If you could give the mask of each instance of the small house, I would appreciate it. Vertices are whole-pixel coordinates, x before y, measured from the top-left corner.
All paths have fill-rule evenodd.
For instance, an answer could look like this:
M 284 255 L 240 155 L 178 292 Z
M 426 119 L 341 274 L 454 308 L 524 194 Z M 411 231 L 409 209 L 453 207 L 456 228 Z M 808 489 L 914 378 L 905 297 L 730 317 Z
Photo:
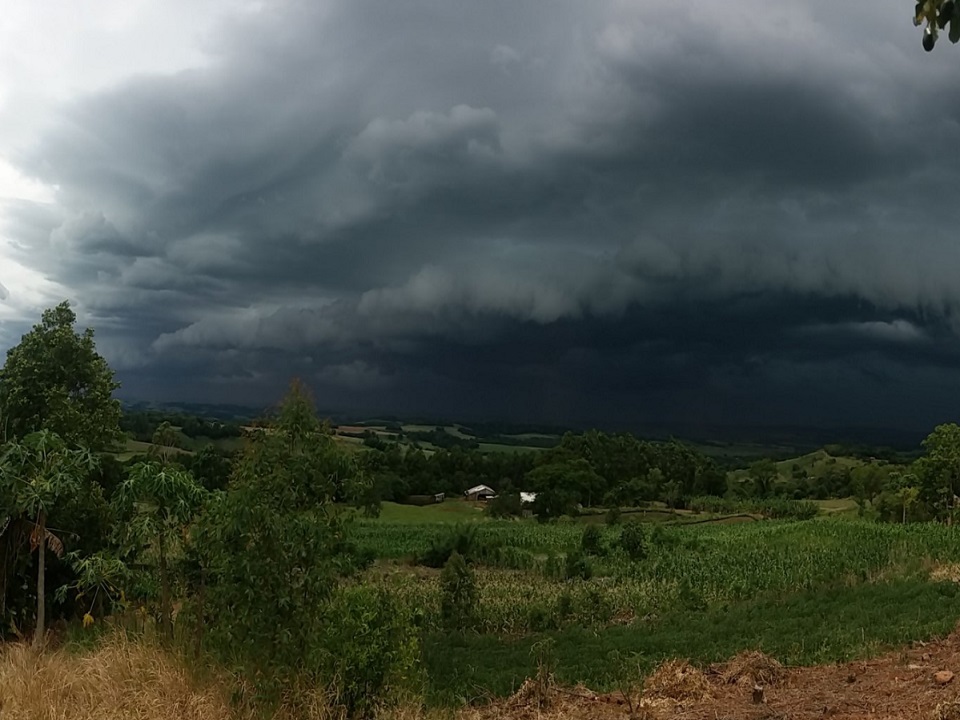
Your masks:
M 464 494 L 467 500 L 476 501 L 485 501 L 497 496 L 493 489 L 486 485 L 481 484 L 473 487 L 465 491 Z

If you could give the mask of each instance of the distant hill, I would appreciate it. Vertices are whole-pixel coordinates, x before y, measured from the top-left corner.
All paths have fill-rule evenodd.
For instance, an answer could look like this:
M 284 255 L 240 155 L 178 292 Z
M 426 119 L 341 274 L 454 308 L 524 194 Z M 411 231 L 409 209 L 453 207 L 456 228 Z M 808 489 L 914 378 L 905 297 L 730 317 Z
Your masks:
M 598 424 L 597 429 L 607 432 L 629 432 L 639 437 L 651 440 L 668 440 L 674 438 L 694 444 L 708 454 L 720 456 L 741 455 L 745 457 L 771 455 L 783 458 L 805 454 L 831 444 L 867 448 L 887 448 L 900 452 L 916 452 L 927 432 L 889 428 L 776 426 L 726 426 L 689 423 L 634 423 L 621 426 Z M 414 425 L 428 427 L 458 427 L 466 434 L 480 438 L 499 436 L 561 436 L 565 431 L 582 432 L 592 428 L 585 426 L 562 426 L 524 422 L 494 421 L 460 422 L 450 418 L 403 417 L 395 415 L 361 415 L 320 408 L 318 413 L 339 425 L 369 426 L 388 425 Z M 271 408 L 243 405 L 182 402 L 156 402 L 127 400 L 121 402 L 124 408 L 131 411 L 151 410 L 194 415 L 200 417 L 223 420 L 251 420 L 267 414 Z

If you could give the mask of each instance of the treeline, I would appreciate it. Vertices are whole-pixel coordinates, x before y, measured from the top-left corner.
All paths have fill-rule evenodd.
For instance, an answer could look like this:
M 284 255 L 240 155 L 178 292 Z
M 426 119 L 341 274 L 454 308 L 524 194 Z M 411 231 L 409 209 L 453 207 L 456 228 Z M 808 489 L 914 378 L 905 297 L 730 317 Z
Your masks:
M 592 431 L 582 434 L 566 433 L 556 447 L 539 452 L 485 453 L 459 447 L 440 450 L 430 455 L 417 448 L 404 448 L 396 443 L 384 443 L 381 449 L 362 454 L 362 461 L 373 478 L 379 498 L 401 502 L 410 495 L 461 494 L 472 486 L 486 484 L 501 495 L 512 496 L 526 490 L 538 493 L 535 511 L 539 517 L 548 518 L 575 512 L 578 507 L 630 506 L 653 501 L 663 501 L 674 507 L 682 507 L 686 498 L 705 495 L 723 495 L 727 490 L 725 474 L 711 459 L 679 442 L 656 443 L 641 440 L 627 433 L 613 434 Z
M 191 439 L 206 438 L 212 440 L 240 437 L 242 433 L 242 426 L 238 422 L 204 418 L 184 413 L 173 413 L 156 410 L 128 411 L 123 413 L 119 422 L 120 429 L 134 439 L 144 442 L 152 442 L 153 436 L 161 425 L 165 423 L 178 428 L 181 433 Z

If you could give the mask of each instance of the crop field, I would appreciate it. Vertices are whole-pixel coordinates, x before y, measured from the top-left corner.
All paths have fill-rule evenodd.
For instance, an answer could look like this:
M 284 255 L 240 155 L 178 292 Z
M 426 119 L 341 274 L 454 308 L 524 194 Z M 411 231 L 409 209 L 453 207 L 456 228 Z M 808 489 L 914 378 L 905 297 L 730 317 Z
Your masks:
M 539 524 L 533 521 L 489 521 L 473 524 L 467 533 L 478 592 L 477 614 L 471 625 L 452 633 L 439 623 L 442 592 L 439 571 L 414 564 L 417 559 L 461 530 L 444 523 L 395 522 L 385 518 L 359 521 L 355 528 L 356 541 L 380 558 L 360 581 L 389 589 L 422 612 L 431 690 L 438 702 L 460 703 L 480 686 L 493 693 L 507 694 L 534 671 L 532 648 L 546 638 L 556 650 L 556 674 L 569 682 L 586 681 L 594 688 L 612 687 L 617 669 L 609 654 L 629 651 L 638 667 L 649 669 L 664 657 L 686 656 L 706 663 L 749 647 L 760 647 L 792 663 L 825 662 L 872 654 L 892 644 L 947 632 L 960 615 L 953 599 L 958 586 L 941 578 L 960 561 L 960 531 L 937 524 L 887 525 L 823 517 L 807 521 L 762 521 L 733 525 L 712 524 L 650 528 L 645 556 L 632 560 L 619 545 L 622 526 L 602 526 L 600 550 L 584 558 L 590 573 L 571 578 L 566 558 L 579 555 L 585 526 L 574 522 Z

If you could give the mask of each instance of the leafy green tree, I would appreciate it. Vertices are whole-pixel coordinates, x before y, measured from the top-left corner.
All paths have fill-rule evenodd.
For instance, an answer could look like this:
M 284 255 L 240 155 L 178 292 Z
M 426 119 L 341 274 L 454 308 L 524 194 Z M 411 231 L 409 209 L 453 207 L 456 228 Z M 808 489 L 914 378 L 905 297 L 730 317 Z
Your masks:
M 211 445 L 207 445 L 193 455 L 189 462 L 189 469 L 197 481 L 206 489 L 210 491 L 226 489 L 232 469 L 231 458 Z
M 157 448 L 156 452 L 159 456 L 161 462 L 164 466 L 169 463 L 172 455 L 180 445 L 180 439 L 177 430 L 173 427 L 169 421 L 163 421 L 157 428 L 152 436 L 151 442 Z
M 34 643 L 38 646 L 44 642 L 46 626 L 46 551 L 49 547 L 59 558 L 64 553 L 63 541 L 47 528 L 47 518 L 52 508 L 80 490 L 81 480 L 89 475 L 96 466 L 96 459 L 88 451 L 71 449 L 57 434 L 45 429 L 25 436 L 22 441 L 10 443 L 0 457 L 0 494 L 7 517 L 21 516 L 32 525 L 29 535 L 30 549 L 38 553 L 37 574 L 37 610 Z
M 918 26 L 925 24 L 923 35 L 923 46 L 926 51 L 932 51 L 941 32 L 949 26 L 948 35 L 951 42 L 955 44 L 960 41 L 960 4 L 952 0 L 922 0 L 916 3 L 914 13 L 914 23 Z
M 937 426 L 922 443 L 925 454 L 914 463 L 920 490 L 919 499 L 933 511 L 935 517 L 952 521 L 952 515 L 956 505 L 955 497 L 960 493 L 960 426 L 952 423 Z
M 119 387 L 106 361 L 96 352 L 93 330 L 87 329 L 81 334 L 74 331 L 76 317 L 68 302 L 44 311 L 40 323 L 24 336 L 19 344 L 8 351 L 6 363 L 0 373 L 0 422 L 4 423 L 9 437 L 18 438 L 45 429 L 58 434 L 67 445 L 98 451 L 110 449 L 119 439 L 120 405 L 111 395 Z
M 912 486 L 904 486 L 896 493 L 902 507 L 902 516 L 901 520 L 904 525 L 907 521 L 908 513 L 918 499 L 920 489 Z
M 776 465 L 770 458 L 764 458 L 751 464 L 749 471 L 749 477 L 752 484 L 754 497 L 765 498 L 772 496 L 775 482 L 779 475 Z
M 120 527 L 121 543 L 125 552 L 130 552 L 139 558 L 154 555 L 160 583 L 160 615 L 164 636 L 169 640 L 173 640 L 172 601 L 170 560 L 172 552 L 178 548 L 186 527 L 203 503 L 206 494 L 189 473 L 175 467 L 155 462 L 142 462 L 131 468 L 127 479 L 120 487 L 117 497 L 119 516 L 124 519 Z
M 357 569 L 357 554 L 347 538 L 348 513 L 342 511 L 338 500 L 349 501 L 363 495 L 367 484 L 355 459 L 336 446 L 328 426 L 318 420 L 306 389 L 295 381 L 276 418 L 252 433 L 237 461 L 226 493 L 213 495 L 203 519 L 196 524 L 193 545 L 206 574 L 205 624 L 211 648 L 226 662 L 245 669 L 264 691 L 278 691 L 301 674 L 320 671 L 303 665 L 323 629 L 323 607 L 337 587 L 339 578 Z

